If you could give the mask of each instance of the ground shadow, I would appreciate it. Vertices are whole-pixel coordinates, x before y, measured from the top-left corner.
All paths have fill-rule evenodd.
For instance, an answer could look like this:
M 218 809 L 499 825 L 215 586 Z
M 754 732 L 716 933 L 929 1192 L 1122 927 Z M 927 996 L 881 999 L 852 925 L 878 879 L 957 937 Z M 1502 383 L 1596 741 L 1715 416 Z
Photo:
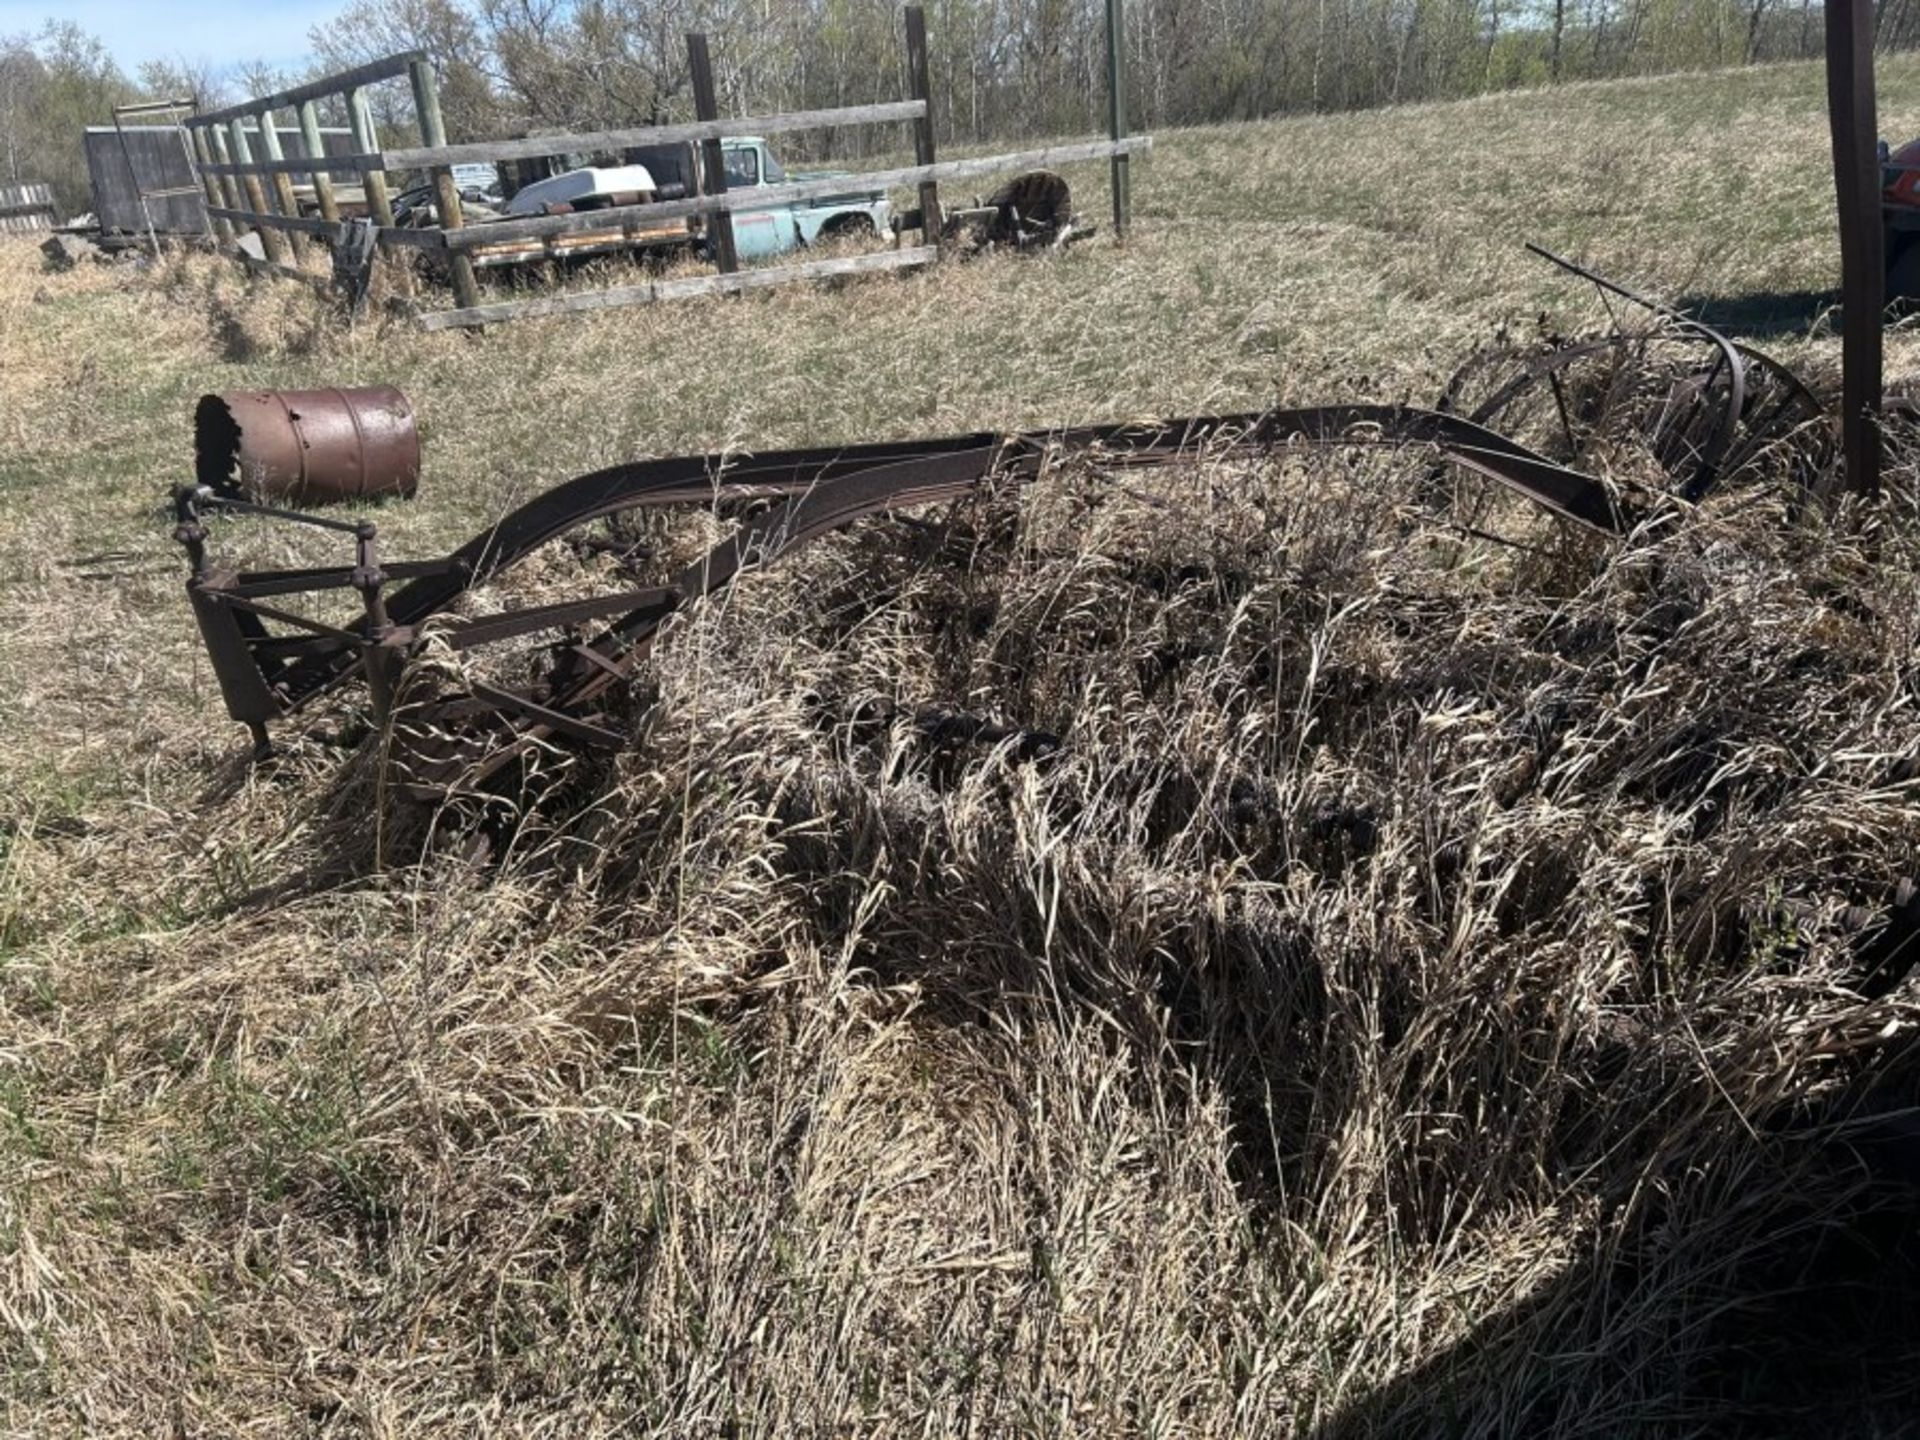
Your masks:
M 1591 1258 L 1478 1328 L 1444 1353 L 1306 1432 L 1307 1440 L 1357 1440 L 1377 1436 L 1447 1437 L 1619 1433 L 1692 1436 L 1831 1435 L 1920 1436 L 1920 1138 L 1911 1119 L 1912 1081 L 1901 1096 L 1878 1094 L 1869 1103 L 1881 1122 L 1862 1125 L 1857 1109 L 1839 1141 L 1839 1126 L 1816 1122 L 1784 1135 L 1760 1129 L 1751 1142 L 1804 1181 L 1767 1219 L 1768 1239 L 1714 1285 L 1693 1288 L 1678 1305 L 1658 1255 L 1684 1241 L 1658 1218 L 1636 1227 L 1642 1239 L 1606 1261 Z M 1872 1176 L 1870 1192 L 1837 1214 L 1831 1208 L 1835 1192 L 1858 1189 L 1863 1174 Z M 1602 1339 L 1591 1344 L 1596 1316 Z
M 1829 312 L 1837 309 L 1841 299 L 1839 290 L 1760 291 L 1742 295 L 1686 295 L 1676 302 L 1677 309 L 1731 336 L 1751 340 L 1774 340 L 1806 337 Z

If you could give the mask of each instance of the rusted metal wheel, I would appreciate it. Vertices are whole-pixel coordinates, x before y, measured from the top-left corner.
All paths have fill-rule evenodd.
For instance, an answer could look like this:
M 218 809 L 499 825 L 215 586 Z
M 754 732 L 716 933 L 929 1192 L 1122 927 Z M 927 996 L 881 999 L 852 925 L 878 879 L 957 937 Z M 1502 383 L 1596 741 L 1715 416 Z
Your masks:
M 1621 476 L 1690 501 L 1757 475 L 1764 460 L 1785 458 L 1785 469 L 1797 478 L 1814 473 L 1825 437 L 1824 408 L 1804 383 L 1786 367 L 1705 327 L 1689 323 L 1659 325 L 1643 332 L 1548 340 L 1532 346 L 1497 345 L 1472 357 L 1451 378 L 1437 408 L 1497 430 L 1566 466 Z M 1467 523 L 1484 523 L 1492 497 L 1477 492 L 1444 496 Z

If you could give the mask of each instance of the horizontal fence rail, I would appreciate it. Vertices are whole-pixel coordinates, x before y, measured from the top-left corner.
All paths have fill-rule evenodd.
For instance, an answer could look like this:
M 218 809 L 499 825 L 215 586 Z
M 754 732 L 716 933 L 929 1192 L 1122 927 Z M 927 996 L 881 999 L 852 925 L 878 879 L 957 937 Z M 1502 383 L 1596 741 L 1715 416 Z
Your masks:
M 453 248 L 484 245 L 496 240 L 535 238 L 701 214 L 750 211 L 797 201 L 870 189 L 911 187 L 930 182 L 982 176 L 1002 171 L 1109 158 L 1116 154 L 1149 151 L 1152 138 L 1140 135 L 1118 141 L 1098 140 L 1000 155 L 866 172 L 855 172 L 776 185 L 729 191 L 719 194 L 557 215 L 495 221 L 448 233 L 445 244 Z
M 452 281 L 456 306 L 419 318 L 428 331 L 475 327 L 523 317 L 580 313 L 701 295 L 738 293 L 791 282 L 912 269 L 936 262 L 947 242 L 937 184 L 1010 171 L 1106 160 L 1116 164 L 1151 149 L 1151 137 L 1128 135 L 1117 115 L 1109 137 L 947 161 L 935 160 L 923 14 L 913 5 L 906 12 L 910 99 L 740 118 L 718 118 L 704 35 L 687 36 L 699 118 L 690 122 L 451 144 L 443 129 L 433 69 L 422 52 L 410 51 L 187 119 L 198 175 L 221 246 L 259 272 L 328 284 L 327 278 L 297 262 L 316 245 L 340 245 L 350 233 L 344 215 L 367 213 L 380 248 L 428 252 L 435 271 Z M 669 200 L 466 222 L 452 168 L 671 145 L 701 146 L 694 193 Z M 732 241 L 734 216 L 837 197 L 858 198 L 894 189 L 918 190 L 919 205 L 896 218 L 894 249 L 831 259 L 788 258 L 784 263 L 740 271 Z M 721 140 L 882 124 L 908 125 L 917 163 L 888 169 L 790 178 L 779 184 L 729 188 L 721 158 Z M 574 294 L 481 303 L 476 267 L 500 267 L 616 250 L 693 250 L 703 243 L 719 274 L 670 278 Z M 383 145 L 373 123 L 365 87 L 404 78 L 410 83 L 420 143 Z M 432 186 L 437 225 L 397 225 L 387 186 L 388 175 L 415 173 Z M 319 142 L 316 103 L 332 97 L 343 105 L 352 136 L 350 153 L 327 155 Z M 350 210 L 331 177 L 358 178 L 365 211 Z M 290 134 L 306 153 L 287 156 L 280 140 Z M 1116 230 L 1124 234 L 1124 198 L 1116 192 Z M 916 227 L 922 243 L 908 248 L 898 232 Z M 278 123 L 281 110 L 298 118 L 295 128 Z M 256 253 L 239 246 L 250 229 Z M 296 193 L 293 176 L 309 181 Z
M 609 131 L 570 133 L 510 140 L 454 144 L 438 148 L 403 147 L 377 152 L 247 163 L 214 163 L 202 166 L 203 172 L 216 175 L 353 174 L 375 171 L 389 172 L 473 163 L 484 163 L 746 136 L 762 136 L 850 125 L 916 120 L 927 113 L 924 101 L 906 101 L 753 117 Z
M 328 75 L 314 81 L 266 96 L 245 100 L 218 110 L 196 114 L 187 122 L 191 126 L 204 127 L 256 116 L 265 111 L 298 106 L 310 100 L 317 100 L 384 81 L 405 77 L 413 65 L 427 62 L 426 52 L 417 50 L 398 53 L 350 70 Z
M 838 126 L 914 120 L 926 114 L 925 101 L 913 100 L 753 117 L 609 131 L 531 137 L 501 141 L 465 143 L 435 148 L 400 148 L 383 152 L 384 168 L 396 169 L 545 157 L 576 152 L 587 152 L 832 128 Z
M 380 152 L 372 152 L 318 157 L 296 157 L 273 161 L 256 161 L 248 163 L 216 162 L 201 165 L 199 169 L 204 174 L 219 176 L 327 174 L 362 174 L 372 171 L 384 171 L 389 168 L 389 156 Z
M 796 201 L 877 188 L 910 188 L 927 182 L 978 177 L 1013 169 L 1069 164 L 1151 151 L 1151 136 L 1132 136 L 1119 141 L 1095 140 L 1012 153 L 876 171 L 856 172 L 703 196 L 554 215 L 479 222 L 448 233 L 432 228 L 381 227 L 380 241 L 424 249 L 475 248 L 507 240 L 537 239 L 595 230 L 611 230 L 652 221 L 715 213 L 750 211 Z M 339 227 L 320 219 L 211 207 L 208 214 L 239 224 L 257 225 L 315 235 L 329 235 Z M 208 173 L 262 173 L 267 166 L 204 166 Z M 308 168 L 302 161 L 285 161 L 272 168 L 279 172 Z

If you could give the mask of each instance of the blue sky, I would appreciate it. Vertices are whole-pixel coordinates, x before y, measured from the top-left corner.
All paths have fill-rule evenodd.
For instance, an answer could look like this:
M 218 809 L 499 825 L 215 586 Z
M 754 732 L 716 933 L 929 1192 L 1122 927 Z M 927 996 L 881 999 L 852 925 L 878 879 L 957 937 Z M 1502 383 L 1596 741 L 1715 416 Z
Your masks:
M 282 66 L 304 59 L 309 52 L 308 30 L 343 9 L 344 0 L 173 0 L 5 0 L 0 0 L 0 34 L 37 31 L 51 18 L 73 20 L 100 39 L 130 75 L 141 62 L 152 59 L 206 60 L 223 67 L 260 58 Z

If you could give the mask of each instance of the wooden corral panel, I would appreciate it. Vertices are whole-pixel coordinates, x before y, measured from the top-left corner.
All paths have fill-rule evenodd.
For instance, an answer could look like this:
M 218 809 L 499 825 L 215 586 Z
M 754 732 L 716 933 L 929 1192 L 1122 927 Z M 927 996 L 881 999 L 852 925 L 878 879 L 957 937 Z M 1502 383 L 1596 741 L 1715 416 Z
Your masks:
M 157 126 L 127 126 L 122 149 L 122 133 L 111 127 L 87 127 L 84 142 L 92 189 L 93 209 L 102 232 L 144 233 L 147 223 L 139 197 L 141 191 L 184 188 L 196 182 L 176 128 Z M 189 193 L 150 201 L 154 229 L 163 234 L 202 234 L 207 228 L 203 200 Z
M 51 187 L 43 184 L 0 186 L 0 232 L 17 231 L 50 231 L 55 223 L 55 205 Z
M 138 192 L 182 188 L 196 184 L 177 129 L 167 125 L 128 126 L 125 131 L 126 150 L 122 150 L 121 133 L 111 126 L 87 127 L 85 146 L 92 186 L 94 211 L 102 230 L 143 234 L 146 227 Z M 195 193 L 150 200 L 155 230 L 162 234 L 203 234 L 208 230 L 203 198 Z M 329 154 L 352 154 L 351 133 L 344 129 L 323 129 L 322 144 Z M 299 131 L 282 126 L 277 130 L 286 157 L 305 158 L 305 144 Z M 134 166 L 131 174 L 127 163 L 130 154 Z

